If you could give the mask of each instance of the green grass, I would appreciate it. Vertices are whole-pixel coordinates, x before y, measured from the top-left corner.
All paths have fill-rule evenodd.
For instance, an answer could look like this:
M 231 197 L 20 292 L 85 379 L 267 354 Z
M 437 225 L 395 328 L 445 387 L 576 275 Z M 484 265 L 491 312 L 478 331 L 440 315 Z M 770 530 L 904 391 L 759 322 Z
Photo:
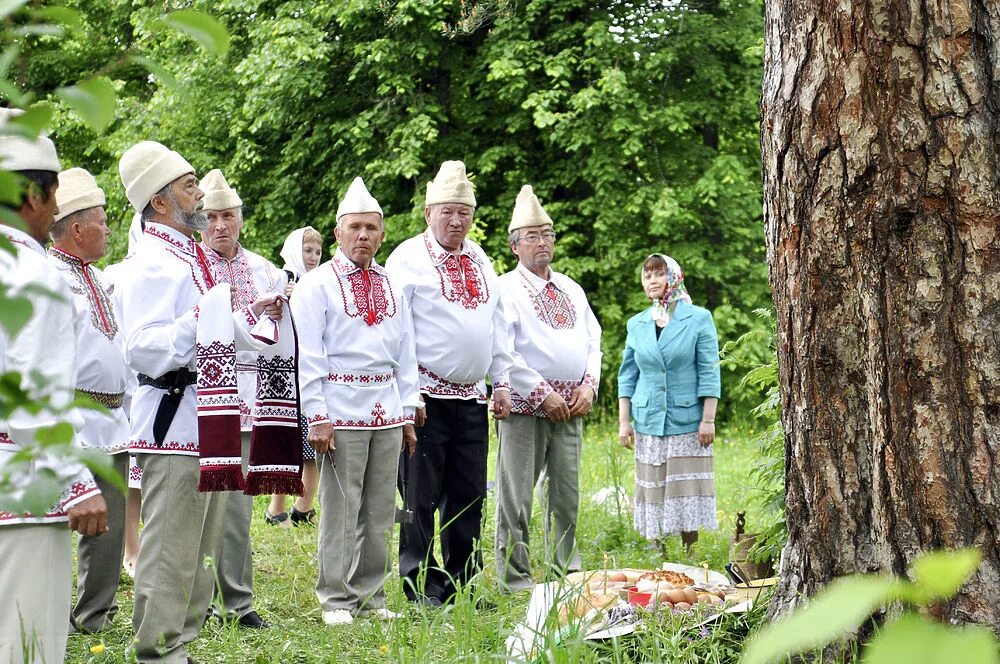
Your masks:
M 255 572 L 255 607 L 274 627 L 257 632 L 211 621 L 190 648 L 191 656 L 204 663 L 337 662 L 504 662 L 506 635 L 523 619 L 530 593 L 507 596 L 495 592 L 492 546 L 495 504 L 491 493 L 484 528 L 485 594 L 498 608 L 476 613 L 469 597 L 447 610 L 424 610 L 412 607 L 403 599 L 395 569 L 387 586 L 389 608 L 405 613 L 402 619 L 386 623 L 362 619 L 339 629 L 325 626 L 314 594 L 316 529 L 297 528 L 286 531 L 263 524 L 264 497 L 257 498 L 253 527 Z M 578 542 L 584 567 L 601 568 L 607 555 L 611 566 L 654 567 L 665 559 L 658 549 L 634 533 L 627 504 L 596 505 L 589 499 L 597 490 L 618 484 L 632 494 L 633 474 L 632 453 L 617 445 L 616 424 L 594 422 L 586 428 L 581 475 L 581 507 L 578 528 Z M 553 649 L 551 662 L 735 662 L 749 627 L 760 620 L 761 609 L 742 617 L 729 616 L 709 633 L 690 629 L 680 620 L 655 626 L 641 635 L 602 645 L 569 640 Z M 737 510 L 747 509 L 750 529 L 759 526 L 754 510 L 747 500 L 747 472 L 754 446 L 741 436 L 729 440 L 724 436 L 716 442 L 715 466 L 720 529 L 703 534 L 688 558 L 676 536 L 667 543 L 667 558 L 676 562 L 709 563 L 713 569 L 723 570 Z M 119 591 L 120 612 L 112 628 L 99 635 L 71 635 L 68 647 L 67 662 L 123 662 L 125 649 L 131 639 L 132 584 L 125 576 Z M 541 519 L 536 505 L 532 537 L 536 571 L 540 569 Z M 101 642 L 105 652 L 92 655 L 91 647 Z M 492 448 L 490 474 L 492 478 L 496 448 Z

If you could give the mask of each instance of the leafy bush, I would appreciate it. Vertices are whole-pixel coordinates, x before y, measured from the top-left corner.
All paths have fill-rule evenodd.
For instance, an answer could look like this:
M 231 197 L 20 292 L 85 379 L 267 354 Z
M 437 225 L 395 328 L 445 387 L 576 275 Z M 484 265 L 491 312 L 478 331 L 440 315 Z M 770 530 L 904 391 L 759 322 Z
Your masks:
M 748 645 L 740 664 L 765 664 L 795 654 L 816 649 L 854 633 L 871 615 L 900 603 L 910 608 L 880 627 L 875 635 L 864 646 L 864 663 L 869 664 L 936 664 L 942 662 L 960 662 L 964 664 L 994 664 L 1000 661 L 1000 645 L 991 631 L 983 626 L 953 627 L 934 620 L 927 614 L 933 605 L 953 597 L 979 565 L 981 554 L 976 548 L 956 551 L 929 553 L 917 559 L 908 571 L 913 581 L 873 575 L 855 575 L 836 580 L 811 599 L 807 605 L 759 632 Z

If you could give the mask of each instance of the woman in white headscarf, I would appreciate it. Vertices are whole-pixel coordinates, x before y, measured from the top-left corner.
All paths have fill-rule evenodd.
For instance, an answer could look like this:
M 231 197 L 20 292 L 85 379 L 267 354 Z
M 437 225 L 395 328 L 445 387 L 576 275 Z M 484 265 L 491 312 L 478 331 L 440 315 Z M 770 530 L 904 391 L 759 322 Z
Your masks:
M 718 338 L 710 311 L 694 305 L 684 285 L 684 274 L 674 258 L 655 253 L 644 260 L 641 284 L 652 305 L 628 321 L 626 342 L 618 378 L 620 443 L 635 452 L 636 480 L 633 517 L 637 530 L 646 538 L 660 540 L 671 534 L 679 534 L 688 552 L 697 539 L 699 529 L 717 529 L 712 446 L 715 436 L 715 419 L 720 389 Z
M 300 417 L 303 445 L 303 495 L 294 501 L 290 515 L 286 510 L 286 496 L 282 494 L 274 494 L 264 516 L 265 520 L 268 524 L 286 528 L 302 524 L 315 525 L 316 514 L 313 504 L 317 489 L 319 478 L 314 451 L 307 441 L 308 427 L 304 417 Z M 291 296 L 297 281 L 306 273 L 319 265 L 322 258 L 322 236 L 314 228 L 307 226 L 293 231 L 288 235 L 280 252 L 280 256 L 285 262 L 283 269 L 288 274 L 288 284 L 286 288 L 286 295 Z

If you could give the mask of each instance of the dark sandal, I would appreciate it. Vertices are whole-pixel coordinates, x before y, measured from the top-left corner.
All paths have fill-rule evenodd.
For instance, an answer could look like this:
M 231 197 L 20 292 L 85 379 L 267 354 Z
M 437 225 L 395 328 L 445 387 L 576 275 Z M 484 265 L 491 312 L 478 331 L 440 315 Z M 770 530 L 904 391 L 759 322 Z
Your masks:
M 276 515 L 272 515 L 268 510 L 265 510 L 264 518 L 266 523 L 269 525 L 278 525 L 288 520 L 290 515 L 286 512 L 283 512 Z
M 304 512 L 298 510 L 293 506 L 291 509 L 290 518 L 293 525 L 297 527 L 301 524 L 312 526 L 316 525 L 315 520 L 316 512 L 314 508 Z

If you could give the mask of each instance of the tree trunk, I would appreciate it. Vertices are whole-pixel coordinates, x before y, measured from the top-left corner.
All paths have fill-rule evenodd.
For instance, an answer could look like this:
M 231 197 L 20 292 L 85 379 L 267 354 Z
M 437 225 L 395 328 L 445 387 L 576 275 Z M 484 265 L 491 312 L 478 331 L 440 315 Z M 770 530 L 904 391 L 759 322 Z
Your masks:
M 1000 4 L 991 0 L 767 0 L 762 139 L 767 250 L 778 324 L 780 373 L 786 441 L 786 494 L 789 537 L 773 612 L 778 615 L 837 576 L 860 572 L 902 574 L 922 551 L 975 546 L 984 554 L 980 569 L 943 615 L 952 621 L 985 623 L 1000 633 L 1000 464 L 1000 174 Z

